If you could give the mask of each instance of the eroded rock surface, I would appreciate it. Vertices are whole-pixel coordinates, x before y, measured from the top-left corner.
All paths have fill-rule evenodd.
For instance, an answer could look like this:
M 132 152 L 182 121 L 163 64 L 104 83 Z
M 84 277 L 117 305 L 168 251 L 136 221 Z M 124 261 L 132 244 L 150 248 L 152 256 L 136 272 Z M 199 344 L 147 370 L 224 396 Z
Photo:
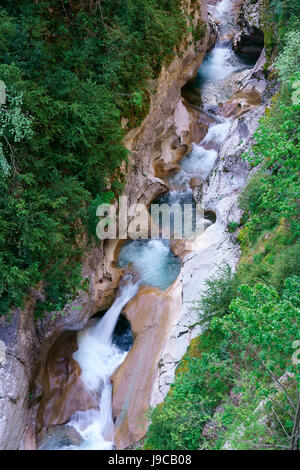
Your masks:
M 50 350 L 47 359 L 42 378 L 43 382 L 43 393 L 37 416 L 37 432 L 39 432 L 44 428 L 65 424 L 77 411 L 83 411 L 87 409 L 98 409 L 99 398 L 97 395 L 87 391 L 85 384 L 81 380 L 81 368 L 72 356 L 77 349 L 76 332 L 67 331 L 55 343 Z
M 213 111 L 218 114 L 225 117 L 239 117 L 246 112 L 260 105 L 264 100 L 264 96 L 267 85 L 267 82 L 264 71 L 264 67 L 266 62 L 266 58 L 265 49 L 263 49 L 257 62 L 254 67 L 234 74 L 226 81 L 228 87 L 230 87 L 233 91 L 233 97 L 212 108 Z
M 30 407 L 30 395 L 29 391 L 30 381 L 33 371 L 33 365 L 37 355 L 38 345 L 32 313 L 32 307 L 35 301 L 32 298 L 22 312 L 19 309 L 12 313 L 9 319 L 0 317 L 0 449 L 14 450 L 19 444 L 31 431 L 28 426 L 30 419 L 31 412 Z M 34 442 L 30 444 L 34 447 Z
M 235 51 L 253 61 L 257 60 L 264 46 L 264 34 L 262 30 L 261 19 L 262 4 L 264 0 L 244 0 L 246 1 L 239 2 L 236 8 L 236 17 L 237 23 L 241 30 L 235 35 L 233 44 Z
M 163 348 L 177 320 L 181 307 L 181 281 L 176 281 L 167 291 L 163 292 L 151 287 L 142 287 L 135 298 L 126 306 L 124 312 L 131 324 L 133 335 L 135 339 L 133 346 L 124 362 L 117 370 L 112 377 L 113 385 L 113 416 L 115 420 L 115 443 L 118 449 L 123 449 L 136 442 L 144 436 L 149 422 L 148 411 L 150 406 L 152 385 L 155 375 L 160 372 L 160 360 Z

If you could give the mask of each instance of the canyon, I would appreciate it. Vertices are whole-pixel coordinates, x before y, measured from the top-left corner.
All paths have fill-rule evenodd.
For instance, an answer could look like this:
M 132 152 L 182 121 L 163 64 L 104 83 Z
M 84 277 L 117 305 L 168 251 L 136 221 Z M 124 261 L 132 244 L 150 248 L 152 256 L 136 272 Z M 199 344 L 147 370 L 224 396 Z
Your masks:
M 146 255 L 153 260 L 157 253 L 159 270 L 164 259 L 163 269 L 176 258 L 181 260 L 177 275 L 164 289 L 150 283 L 143 284 L 135 263 L 141 252 L 140 246 L 133 252 L 132 267 L 119 267 L 119 258 L 126 245 L 120 240 L 107 240 L 90 250 L 83 261 L 83 277 L 89 279 L 89 290 L 81 294 L 54 318 L 52 313 L 34 323 L 33 312 L 35 301 L 42 294 L 34 289 L 24 311 L 13 311 L 9 325 L 0 318 L 0 384 L 0 448 L 9 449 L 62 448 L 70 446 L 74 448 L 129 448 L 145 436 L 149 423 L 149 410 L 163 401 L 175 376 L 176 368 L 193 338 L 201 333 L 197 315 L 193 309 L 193 302 L 197 302 L 206 288 L 206 281 L 225 263 L 235 269 L 241 255 L 233 233 L 228 232 L 228 223 L 239 223 L 241 215 L 237 200 L 252 172 L 241 156 L 251 146 L 258 121 L 265 111 L 267 83 L 263 71 L 266 61 L 257 16 L 252 21 L 243 19 L 243 8 L 236 5 L 239 22 L 235 26 L 232 1 L 211 2 L 187 0 L 185 6 L 195 28 L 202 27 L 202 37 L 195 43 L 191 32 L 184 38 L 175 58 L 148 87 L 152 90 L 150 110 L 140 126 L 127 132 L 124 143 L 130 152 L 130 160 L 124 167 L 127 182 L 123 194 L 127 196 L 130 204 L 150 204 L 160 197 L 191 198 L 202 205 L 207 218 L 206 230 L 195 240 L 173 240 L 167 248 L 161 240 L 149 241 L 150 251 Z M 129 351 L 115 351 L 109 330 L 105 342 L 109 356 L 114 351 L 114 368 L 103 371 L 95 390 L 87 385 L 84 366 L 77 353 L 87 333 L 102 325 L 109 312 L 123 313 L 130 325 L 134 341 Z M 84 441 L 83 422 L 101 435 L 101 439 L 91 444 Z M 195 160 L 205 162 L 205 172 L 189 171 Z M 253 63 L 248 63 L 236 56 L 235 51 L 250 55 Z M 102 314 L 108 311 L 96 324 L 94 316 L 98 311 Z M 107 424 L 99 430 L 92 427 L 101 421 Z M 77 421 L 76 427 L 71 425 L 75 414 Z M 103 417 L 104 405 L 109 414 Z M 126 289 L 131 293 L 123 298 Z M 118 317 L 111 323 L 114 328 Z M 253 30 L 257 33 L 253 41 Z

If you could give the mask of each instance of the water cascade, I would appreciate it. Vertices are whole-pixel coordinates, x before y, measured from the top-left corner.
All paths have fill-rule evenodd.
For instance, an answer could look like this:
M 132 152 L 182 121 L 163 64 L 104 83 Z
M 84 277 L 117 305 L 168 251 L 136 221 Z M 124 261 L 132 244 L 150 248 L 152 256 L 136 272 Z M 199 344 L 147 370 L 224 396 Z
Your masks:
M 124 360 L 127 354 L 113 343 L 113 334 L 120 314 L 124 306 L 138 293 L 139 283 L 133 281 L 131 275 L 127 274 L 122 280 L 122 285 L 113 304 L 103 317 L 93 325 L 87 327 L 79 333 L 77 338 L 78 350 L 72 355 L 80 366 L 82 371 L 81 377 L 88 391 L 99 396 L 99 408 L 83 411 L 78 411 L 71 419 L 67 426 L 76 430 L 77 437 L 81 442 L 80 446 L 70 443 L 66 445 L 61 441 L 59 433 L 53 435 L 50 442 L 46 442 L 42 445 L 42 449 L 49 449 L 72 450 L 76 449 L 89 450 L 108 450 L 113 448 L 112 392 L 112 386 L 110 380 L 111 375 Z
M 190 185 L 191 178 L 199 177 L 201 181 L 205 181 L 209 174 L 214 164 L 217 157 L 217 153 L 219 148 L 225 139 L 229 130 L 231 123 L 229 119 L 222 118 L 218 115 L 218 120 L 211 125 L 205 138 L 198 144 L 193 143 L 193 149 L 191 153 L 181 161 L 181 168 L 174 176 L 170 178 L 169 183 L 172 193 L 172 203 L 176 203 L 183 199 L 183 194 L 185 194 L 190 200 L 192 192 Z M 172 188 L 178 188 L 178 191 L 172 191 Z M 190 202 L 185 200 L 186 203 Z

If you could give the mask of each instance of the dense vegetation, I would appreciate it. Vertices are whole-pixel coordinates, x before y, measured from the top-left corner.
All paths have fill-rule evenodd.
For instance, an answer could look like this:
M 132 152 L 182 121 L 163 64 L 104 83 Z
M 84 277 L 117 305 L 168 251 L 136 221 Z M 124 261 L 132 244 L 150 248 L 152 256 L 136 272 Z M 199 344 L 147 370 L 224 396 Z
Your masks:
M 299 449 L 300 431 L 300 367 L 292 358 L 297 358 L 295 341 L 300 339 L 300 301 L 299 197 L 300 193 L 299 177 L 300 163 L 299 133 L 300 115 L 299 93 L 300 85 L 299 16 L 297 2 L 274 1 L 270 10 L 272 37 L 279 40 L 273 43 L 270 58 L 280 51 L 275 63 L 274 80 L 278 75 L 282 88 L 273 98 L 256 134 L 256 143 L 245 157 L 258 170 L 241 197 L 240 205 L 244 212 L 237 238 L 242 248 L 242 259 L 235 274 L 226 266 L 221 267 L 218 275 L 208 281 L 207 291 L 197 309 L 205 329 L 202 335 L 195 339 L 177 371 L 177 377 L 164 403 L 158 406 L 152 413 L 152 422 L 145 443 L 147 449 Z M 229 226 L 229 232 L 234 232 L 237 227 Z
M 102 201 L 109 201 L 122 190 L 124 179 L 118 168 L 127 155 L 123 143 L 122 117 L 128 118 L 128 127 L 139 124 L 149 106 L 148 80 L 157 76 L 163 63 L 169 61 L 186 27 L 186 20 L 180 8 L 180 0 L 3 0 L 0 9 L 0 78 L 6 85 L 7 99 L 0 111 L 0 316 L 22 305 L 31 287 L 43 286 L 46 302 L 38 304 L 36 312 L 41 315 L 44 310 L 60 310 L 82 285 L 80 259 L 85 248 L 87 230 L 95 231 L 95 207 Z M 299 8 L 297 0 L 265 0 L 264 24 L 268 66 L 274 61 L 273 79 L 280 78 L 281 89 L 274 97 L 256 134 L 256 144 L 245 157 L 258 170 L 241 197 L 240 205 L 244 213 L 237 235 L 242 251 L 242 259 L 235 275 L 227 266 L 221 267 L 217 276 L 208 281 L 207 292 L 197 308 L 205 332 L 194 341 L 177 371 L 177 378 L 164 403 L 154 410 L 145 447 L 153 449 L 219 449 L 225 446 L 240 449 L 299 449 L 300 394 L 300 371 L 292 360 L 295 340 L 300 340 L 300 288 L 299 209 L 299 133 L 300 57 Z M 233 224 L 227 229 L 235 234 L 238 227 Z M 199 38 L 203 32 L 194 30 L 194 39 Z
M 127 117 L 130 126 L 138 124 L 147 110 L 149 99 L 146 80 L 157 75 L 164 61 L 169 61 L 187 25 L 178 0 L 105 0 L 101 1 L 31 0 L 3 0 L 0 9 L 0 79 L 5 82 L 7 89 L 7 102 L 0 109 L 0 315 L 23 303 L 29 288 L 43 283 L 47 301 L 39 306 L 38 311 L 60 309 L 80 286 L 80 257 L 83 247 L 82 237 L 87 226 L 94 227 L 95 207 L 103 200 L 111 200 L 120 190 L 124 181 L 118 169 L 127 154 L 122 142 L 123 132 L 120 118 Z

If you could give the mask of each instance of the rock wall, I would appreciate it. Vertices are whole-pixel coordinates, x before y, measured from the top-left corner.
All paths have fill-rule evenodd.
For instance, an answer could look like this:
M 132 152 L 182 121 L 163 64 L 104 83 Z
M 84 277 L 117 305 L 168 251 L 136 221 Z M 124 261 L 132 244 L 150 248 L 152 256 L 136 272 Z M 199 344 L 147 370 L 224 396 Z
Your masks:
M 91 315 L 97 311 L 107 309 L 113 301 L 121 272 L 113 267 L 118 241 L 102 243 L 100 247 L 95 247 L 86 254 L 83 264 L 83 276 L 90 278 L 90 292 L 83 292 L 61 312 L 57 313 L 54 319 L 52 313 L 35 323 L 33 317 L 35 300 L 41 293 L 33 291 L 27 306 L 23 311 L 18 310 L 12 313 L 9 324 L 5 318 L 0 318 L 0 449 L 35 448 L 35 423 L 40 401 L 48 398 L 45 387 L 45 371 L 47 367 L 48 354 L 64 332 L 81 330 L 86 324 Z M 156 196 L 166 191 L 166 185 L 158 176 L 158 167 L 164 172 L 168 165 L 172 165 L 188 150 L 193 138 L 189 130 L 192 126 L 198 133 L 195 114 L 187 113 L 182 103 L 181 88 L 186 82 L 194 78 L 207 50 L 211 47 L 216 33 L 211 34 L 205 0 L 185 0 L 184 5 L 186 11 L 193 19 L 194 28 L 201 28 L 202 37 L 194 44 L 192 32 L 186 36 L 178 49 L 178 54 L 167 68 L 163 68 L 158 79 L 148 85 L 152 89 L 150 111 L 139 128 L 130 130 L 125 139 L 125 144 L 132 153 L 126 170 L 127 182 L 124 192 L 128 197 L 130 203 L 144 203 L 148 205 Z M 190 126 L 193 119 L 194 125 Z
M 36 355 L 37 340 L 33 318 L 32 311 L 34 300 L 31 299 L 21 313 L 20 309 L 12 313 L 8 323 L 2 316 L 0 319 L 0 449 L 12 450 L 17 448 L 20 442 L 25 439 L 26 433 L 28 426 L 30 415 L 29 405 L 30 401 L 30 383 L 33 372 L 34 359 Z
M 263 0 L 245 0 L 237 3 L 236 10 L 236 22 L 240 29 L 234 38 L 233 44 L 236 52 L 242 54 L 250 60 L 256 60 L 259 56 L 264 46 L 264 35 L 261 23 L 261 16 Z

